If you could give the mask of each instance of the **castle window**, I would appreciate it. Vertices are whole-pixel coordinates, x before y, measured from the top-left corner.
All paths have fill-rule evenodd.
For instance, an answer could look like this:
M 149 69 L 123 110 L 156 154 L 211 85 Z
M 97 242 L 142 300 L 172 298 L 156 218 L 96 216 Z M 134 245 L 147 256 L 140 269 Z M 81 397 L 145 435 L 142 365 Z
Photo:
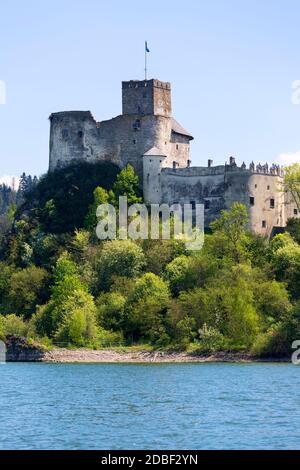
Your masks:
M 79 131 L 78 132 L 78 136 L 79 138 L 83 138 L 83 131 L 81 130 Z
M 173 169 L 176 169 L 177 164 L 176 161 L 173 161 Z
M 67 139 L 69 135 L 69 133 L 68 129 L 62 129 L 62 137 L 65 139 Z
M 273 209 L 275 208 L 275 200 L 274 199 L 270 199 L 270 208 Z
M 266 222 L 264 219 L 262 222 L 262 228 L 266 228 Z
M 268 190 L 270 190 L 270 186 L 268 184 L 267 189 Z
M 134 123 L 133 124 L 133 129 L 136 131 L 140 130 L 141 126 L 141 122 L 140 119 L 136 119 Z
M 210 207 L 210 201 L 209 200 L 205 200 L 204 202 L 204 206 L 205 210 L 208 210 Z
M 196 208 L 196 201 L 190 201 L 190 204 L 192 208 L 192 210 L 195 210 Z
M 294 211 L 294 215 L 298 215 L 298 211 L 295 207 Z
M 177 151 L 179 147 L 177 143 L 176 145 L 176 149 Z
M 134 144 L 136 144 L 136 140 L 134 138 L 133 143 Z
M 257 184 L 255 184 L 255 190 L 257 188 Z
M 254 197 L 250 197 L 249 200 L 250 206 L 254 206 L 255 204 L 255 198 Z

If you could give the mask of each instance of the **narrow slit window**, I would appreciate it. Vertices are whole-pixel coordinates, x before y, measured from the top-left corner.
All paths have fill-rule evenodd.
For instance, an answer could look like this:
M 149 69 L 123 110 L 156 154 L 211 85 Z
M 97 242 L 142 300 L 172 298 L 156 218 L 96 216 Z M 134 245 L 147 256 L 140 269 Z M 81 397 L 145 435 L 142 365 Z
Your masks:
M 194 210 L 196 209 L 196 201 L 190 201 L 190 203 L 193 211 Z
M 255 204 L 255 198 L 253 197 L 251 197 L 249 198 L 250 206 L 254 206 Z
M 275 199 L 271 198 L 270 201 L 270 208 L 273 209 L 275 208 Z
M 67 139 L 69 135 L 69 133 L 68 129 L 63 129 L 62 132 L 62 137 L 65 139 Z

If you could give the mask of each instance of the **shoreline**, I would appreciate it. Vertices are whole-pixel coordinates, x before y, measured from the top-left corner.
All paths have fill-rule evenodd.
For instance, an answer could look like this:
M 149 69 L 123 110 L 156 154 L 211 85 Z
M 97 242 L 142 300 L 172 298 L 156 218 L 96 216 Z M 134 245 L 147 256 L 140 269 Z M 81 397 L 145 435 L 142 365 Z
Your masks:
M 258 358 L 245 353 L 240 353 L 220 352 L 212 354 L 200 354 L 184 352 L 177 352 L 149 351 L 145 350 L 137 351 L 127 351 L 121 352 L 113 349 L 93 350 L 82 350 L 55 349 L 45 352 L 42 362 L 55 363 L 146 363 L 155 363 L 159 364 L 166 363 L 205 363 L 222 362 L 227 363 L 272 362 L 289 362 L 291 358 Z
M 178 351 L 171 350 L 161 351 L 142 349 L 105 348 L 96 350 L 90 349 L 75 349 L 59 348 L 47 349 L 38 344 L 28 343 L 25 338 L 14 336 L 10 336 L 6 343 L 7 350 L 6 357 L 6 362 L 32 362 L 55 363 L 103 363 L 145 363 L 214 363 L 218 362 L 223 363 L 247 363 L 254 362 L 259 363 L 275 362 L 286 363 L 291 362 L 291 357 L 260 357 L 252 355 L 247 352 L 239 352 L 221 351 L 213 353 Z
M 177 352 L 149 351 L 145 350 L 135 351 L 120 351 L 112 349 L 94 350 L 76 349 L 78 350 L 61 349 L 43 350 L 32 348 L 27 348 L 21 351 L 7 351 L 7 362 L 28 362 L 51 363 L 106 364 L 128 363 L 137 364 L 190 363 L 249 363 L 253 362 L 258 363 L 268 363 L 272 362 L 283 363 L 291 362 L 291 358 L 278 358 L 270 357 L 266 358 L 256 357 L 246 353 L 240 353 L 220 352 L 212 354 L 200 354 L 184 352 Z

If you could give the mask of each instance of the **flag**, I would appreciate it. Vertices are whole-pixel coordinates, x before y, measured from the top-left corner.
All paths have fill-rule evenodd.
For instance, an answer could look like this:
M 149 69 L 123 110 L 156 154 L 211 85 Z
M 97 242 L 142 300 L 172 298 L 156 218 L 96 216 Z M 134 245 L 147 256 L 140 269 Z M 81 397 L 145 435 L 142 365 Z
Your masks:
M 147 41 L 145 41 L 145 52 L 149 53 L 150 51 L 147 44 Z

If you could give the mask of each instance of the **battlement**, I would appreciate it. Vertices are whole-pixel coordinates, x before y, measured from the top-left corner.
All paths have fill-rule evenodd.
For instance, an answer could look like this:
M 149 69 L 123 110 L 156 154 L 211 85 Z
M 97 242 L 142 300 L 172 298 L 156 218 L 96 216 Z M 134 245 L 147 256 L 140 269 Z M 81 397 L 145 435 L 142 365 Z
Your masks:
M 141 88 L 152 87 L 164 89 L 169 90 L 171 90 L 171 84 L 168 82 L 163 82 L 156 79 L 151 79 L 149 80 L 141 80 L 143 81 L 137 80 L 123 81 L 122 84 L 122 88 L 123 90 L 127 89 L 136 88 Z
M 164 82 L 154 79 L 143 80 L 142 81 L 134 80 L 122 82 L 122 111 L 123 115 L 158 115 L 167 117 L 171 117 L 171 84 L 168 82 Z

